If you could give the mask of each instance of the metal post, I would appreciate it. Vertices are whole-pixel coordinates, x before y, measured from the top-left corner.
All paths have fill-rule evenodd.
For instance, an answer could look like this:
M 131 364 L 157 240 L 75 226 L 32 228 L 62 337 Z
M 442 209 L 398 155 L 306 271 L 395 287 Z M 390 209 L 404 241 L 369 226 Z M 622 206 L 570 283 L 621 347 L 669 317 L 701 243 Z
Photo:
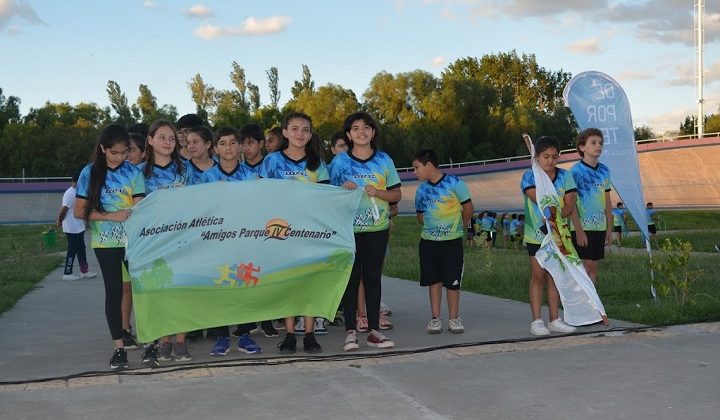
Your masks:
M 697 63 L 696 62 L 697 82 L 698 111 L 697 124 L 697 132 L 698 138 L 704 138 L 704 115 L 703 104 L 704 100 L 703 95 L 703 50 L 704 14 L 705 0 L 696 0 L 696 31 L 695 35 Z

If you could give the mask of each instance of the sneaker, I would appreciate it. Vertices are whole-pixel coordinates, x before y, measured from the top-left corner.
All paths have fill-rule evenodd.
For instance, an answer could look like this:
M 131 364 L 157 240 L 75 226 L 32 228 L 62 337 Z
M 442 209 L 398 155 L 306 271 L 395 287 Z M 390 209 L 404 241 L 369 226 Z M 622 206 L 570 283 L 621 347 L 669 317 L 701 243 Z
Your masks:
M 530 331 L 532 335 L 539 336 L 545 336 L 550 334 L 550 331 L 546 328 L 542 319 L 538 319 L 531 322 Z
M 128 368 L 127 352 L 122 348 L 117 348 L 114 352 L 109 364 L 111 370 L 119 370 Z
M 389 316 L 387 317 L 392 316 L 392 311 L 385 303 L 381 301 L 380 306 L 380 314 L 382 315 Z
M 142 365 L 147 367 L 154 368 L 159 367 L 158 356 L 158 347 L 154 344 L 150 343 L 146 348 L 142 356 Z
M 279 348 L 279 354 L 294 354 L 296 351 L 296 337 L 293 335 L 288 333 L 282 342 L 278 343 L 277 347 Z
M 571 333 L 576 331 L 576 328 L 567 324 L 559 318 L 548 323 L 548 330 L 552 332 L 567 333 Z
M 175 361 L 188 361 L 192 360 L 192 359 L 187 348 L 187 344 L 184 342 L 180 343 L 176 342 L 173 347 Z
M 237 328 L 232 332 L 232 336 L 237 337 L 239 337 L 241 334 L 239 328 Z
M 158 360 L 161 361 L 168 361 L 172 360 L 172 353 L 173 347 L 171 342 L 162 342 L 164 343 L 160 343 L 158 351 Z
M 297 317 L 297 319 L 294 330 L 295 335 L 304 335 L 305 333 L 305 326 L 304 317 L 300 316 L 302 317 Z
M 240 336 L 238 340 L 238 350 L 247 354 L 251 354 L 260 353 L 261 349 L 256 343 L 253 339 L 250 334 L 247 333 Z
M 714 247 L 717 252 L 720 252 L 720 247 L 717 245 L 714 246 Z
M 381 312 L 379 316 L 379 324 L 380 330 L 388 330 L 393 328 L 393 325 L 389 318 Z
M 314 333 L 317 335 L 325 335 L 328 333 L 326 320 L 323 318 L 315 318 L 314 329 Z
M 464 333 L 464 327 L 462 323 L 460 318 L 456 318 L 454 319 L 449 319 L 448 324 L 448 328 L 451 333 Z
M 382 348 L 391 348 L 395 346 L 395 343 L 378 331 L 374 330 L 370 330 L 370 333 L 368 334 L 366 344 L 371 347 Z
M 284 320 L 274 320 L 272 321 L 273 327 L 277 330 L 284 330 L 286 329 L 285 325 Z
M 97 273 L 87 271 L 89 272 L 82 273 L 80 274 L 80 278 L 93 278 L 97 277 Z
M 357 316 L 356 327 L 357 331 L 360 332 L 368 332 L 369 329 L 368 320 L 366 316 Z
M 342 311 L 336 311 L 336 313 L 332 323 L 333 326 L 343 326 L 344 324 L 344 316 Z
M 358 339 L 356 331 L 352 330 L 351 330 L 347 332 L 343 348 L 344 351 L 350 351 L 357 350 L 359 347 Z
M 441 333 L 442 329 L 442 320 L 438 318 L 432 318 L 428 323 L 426 328 L 426 332 L 429 334 L 437 334 Z
M 138 348 L 137 342 L 136 341 L 129 331 L 123 329 L 122 334 L 123 345 L 126 351 L 127 350 L 133 350 Z
M 260 325 L 261 329 L 263 332 L 264 336 L 270 338 L 279 336 L 277 329 L 274 327 L 272 322 L 267 321 L 263 321 Z
M 230 347 L 230 337 L 219 336 L 216 340 L 210 354 L 212 356 L 225 356 L 229 353 Z
M 315 335 L 312 333 L 306 333 L 303 339 L 303 348 L 304 352 L 312 354 L 320 353 L 323 350 L 315 338 Z
M 62 280 L 67 281 L 76 281 L 80 279 L 80 277 L 76 275 L 72 274 L 66 274 L 62 276 Z

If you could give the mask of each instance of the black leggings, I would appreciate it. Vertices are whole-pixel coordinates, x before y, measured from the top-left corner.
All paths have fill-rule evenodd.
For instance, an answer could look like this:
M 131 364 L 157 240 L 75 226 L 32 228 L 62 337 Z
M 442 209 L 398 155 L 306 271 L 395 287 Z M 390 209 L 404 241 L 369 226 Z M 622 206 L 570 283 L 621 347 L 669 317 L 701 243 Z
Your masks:
M 84 238 L 84 232 L 79 233 L 66 233 L 67 244 L 67 248 L 64 274 L 68 275 L 72 274 L 75 257 L 77 256 L 81 274 L 88 271 L 88 265 L 86 257 L 86 252 Z
M 107 323 L 113 340 L 117 340 L 122 339 L 122 317 L 121 306 L 123 286 L 122 279 L 122 264 L 125 264 L 127 269 L 127 263 L 124 258 L 125 256 L 125 248 L 95 248 L 94 250 L 101 270 L 105 288 L 105 311 Z
M 356 255 L 349 281 L 343 299 L 345 326 L 346 330 L 356 330 L 356 314 L 358 307 L 358 292 L 361 279 L 364 285 L 368 322 L 369 328 L 379 331 L 379 316 L 381 296 L 381 280 L 383 263 L 389 236 L 389 229 L 377 232 L 371 232 L 355 233 Z

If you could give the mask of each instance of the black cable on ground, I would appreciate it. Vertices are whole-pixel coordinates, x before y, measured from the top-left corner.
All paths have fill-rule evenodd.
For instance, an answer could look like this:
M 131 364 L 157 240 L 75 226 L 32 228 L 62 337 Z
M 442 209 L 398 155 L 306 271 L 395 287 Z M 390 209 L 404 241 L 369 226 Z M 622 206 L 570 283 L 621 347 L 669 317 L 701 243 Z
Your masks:
M 248 359 L 224 360 L 190 363 L 165 367 L 152 368 L 142 367 L 117 371 L 90 371 L 64 376 L 12 381 L 0 381 L 0 386 L 7 385 L 17 385 L 58 381 L 66 381 L 79 378 L 87 378 L 117 375 L 122 376 L 147 376 L 202 368 L 272 366 L 276 366 L 301 362 L 351 361 L 355 360 L 384 358 L 396 356 L 419 354 L 448 349 L 468 347 L 531 342 L 575 336 L 601 337 L 609 333 L 637 333 L 663 329 L 667 326 L 643 326 L 641 327 L 619 327 L 590 332 L 585 331 L 553 336 L 531 337 L 451 344 L 404 350 L 392 350 L 379 353 L 347 353 L 324 356 L 273 356 L 261 359 Z

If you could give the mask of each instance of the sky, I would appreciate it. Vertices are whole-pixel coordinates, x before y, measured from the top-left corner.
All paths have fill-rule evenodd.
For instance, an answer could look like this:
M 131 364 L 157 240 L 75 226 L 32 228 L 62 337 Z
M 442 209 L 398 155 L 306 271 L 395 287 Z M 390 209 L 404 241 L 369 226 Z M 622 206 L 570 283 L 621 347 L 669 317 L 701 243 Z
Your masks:
M 139 83 L 148 85 L 160 105 L 174 104 L 181 115 L 196 110 L 186 84 L 197 72 L 216 89 L 233 89 L 229 76 L 233 60 L 245 68 L 247 80 L 261 87 L 262 104 L 269 103 L 266 70 L 274 66 L 279 70 L 281 105 L 290 98 L 290 86 L 301 77 L 303 63 L 309 66 L 316 88 L 331 82 L 353 90 L 360 100 L 373 76 L 382 70 L 393 74 L 421 69 L 439 76 L 446 66 L 459 58 L 513 51 L 535 55 L 539 65 L 550 71 L 564 70 L 574 75 L 589 69 L 604 72 L 617 80 L 629 96 L 634 126 L 649 125 L 657 134 L 677 129 L 687 114 L 697 115 L 696 50 L 694 43 L 694 5 L 697 0 L 367 0 L 363 1 L 327 0 L 233 0 L 177 1 L 167 0 L 0 0 L 0 86 L 5 94 L 20 97 L 22 114 L 47 102 L 93 102 L 101 106 L 110 106 L 105 89 L 109 79 L 118 82 L 132 104 L 137 98 Z M 712 1 L 706 3 L 704 57 L 704 102 L 706 115 L 720 111 L 720 5 Z

